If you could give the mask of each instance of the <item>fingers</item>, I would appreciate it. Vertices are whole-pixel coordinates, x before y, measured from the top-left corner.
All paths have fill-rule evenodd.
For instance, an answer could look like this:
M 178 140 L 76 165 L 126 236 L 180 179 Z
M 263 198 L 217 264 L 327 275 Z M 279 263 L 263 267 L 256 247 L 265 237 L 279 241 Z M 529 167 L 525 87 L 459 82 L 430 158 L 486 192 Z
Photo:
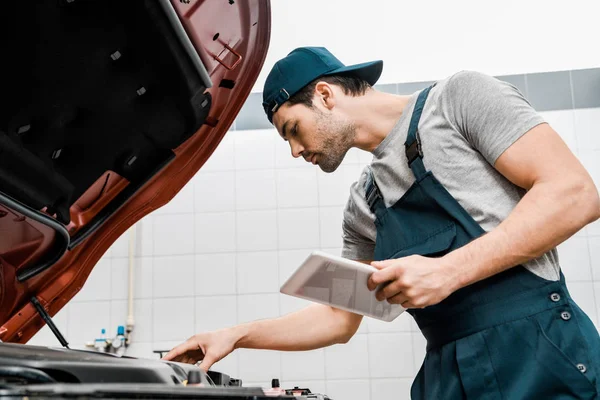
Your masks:
M 199 346 L 194 336 L 183 343 L 179 345 L 174 348 L 161 359 L 168 361 L 174 361 L 193 364 L 199 361 L 193 357 L 190 353 L 195 352 L 205 352 Z
M 388 259 L 390 260 L 374 261 L 371 264 L 371 265 L 380 270 L 388 267 L 392 264 L 394 260 Z
M 396 271 L 392 268 L 386 268 L 375 272 L 371 274 L 367 283 L 368 289 L 372 291 L 378 286 L 383 283 L 394 280 L 396 276 Z
M 208 353 L 203 359 L 199 366 L 204 372 L 207 372 L 214 363 L 218 361 L 218 359 L 213 356 L 211 355 L 213 354 Z
M 410 303 L 406 296 L 402 293 L 399 293 L 394 296 L 387 298 L 388 303 L 393 304 L 399 304 L 406 308 L 409 308 L 405 306 Z
M 167 353 L 162 359 L 168 361 L 177 361 L 182 358 L 182 357 L 188 349 L 187 345 L 188 345 L 189 340 L 177 346 Z
M 394 280 L 383 287 L 377 291 L 376 296 L 377 300 L 381 301 L 387 299 L 389 299 L 402 292 L 403 288 L 398 280 Z

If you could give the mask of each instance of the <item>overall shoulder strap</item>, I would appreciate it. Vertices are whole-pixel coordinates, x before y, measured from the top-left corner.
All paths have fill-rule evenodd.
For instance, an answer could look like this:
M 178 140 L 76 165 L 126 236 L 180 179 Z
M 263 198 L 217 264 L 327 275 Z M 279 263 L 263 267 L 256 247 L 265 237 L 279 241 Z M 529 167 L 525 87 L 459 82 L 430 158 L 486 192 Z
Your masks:
M 426 100 L 430 91 L 435 85 L 435 83 L 425 89 L 419 94 L 412 114 L 405 145 L 405 150 L 409 165 L 416 179 L 423 177 L 427 173 L 422 160 L 423 155 L 419 138 L 418 125 Z M 375 214 L 377 206 L 384 206 L 383 198 L 373 176 L 373 172 L 369 170 L 365 186 L 365 197 L 371 211 Z
M 380 193 L 380 191 L 374 178 L 373 172 L 369 168 L 364 188 L 365 186 L 365 198 L 372 213 L 376 214 L 376 209 L 381 206 L 384 207 L 383 198 Z
M 412 115 L 405 144 L 405 151 L 409 166 L 411 169 L 417 180 L 424 176 L 427 172 L 424 166 L 422 158 L 423 154 L 419 135 L 418 126 L 425 103 L 430 91 L 435 86 L 435 82 L 434 84 L 426 88 L 419 93 Z

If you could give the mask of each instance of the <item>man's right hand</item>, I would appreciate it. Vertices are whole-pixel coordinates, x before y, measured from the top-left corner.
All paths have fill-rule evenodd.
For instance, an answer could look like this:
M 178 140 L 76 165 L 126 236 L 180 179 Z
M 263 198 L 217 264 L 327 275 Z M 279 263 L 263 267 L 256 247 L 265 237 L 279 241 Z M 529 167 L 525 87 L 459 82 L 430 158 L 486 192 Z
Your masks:
M 238 339 L 231 329 L 225 329 L 217 331 L 196 334 L 183 343 L 174 348 L 162 358 L 163 360 L 195 364 L 201 360 L 200 368 L 206 372 L 214 364 L 232 352 Z
M 195 335 L 172 350 L 162 358 L 166 360 L 194 364 L 202 360 L 200 366 L 205 372 L 214 364 L 238 348 L 284 351 L 306 351 L 347 342 L 356 333 L 362 320 L 362 316 L 320 304 L 312 304 L 303 309 L 278 318 L 259 320 L 215 331 Z

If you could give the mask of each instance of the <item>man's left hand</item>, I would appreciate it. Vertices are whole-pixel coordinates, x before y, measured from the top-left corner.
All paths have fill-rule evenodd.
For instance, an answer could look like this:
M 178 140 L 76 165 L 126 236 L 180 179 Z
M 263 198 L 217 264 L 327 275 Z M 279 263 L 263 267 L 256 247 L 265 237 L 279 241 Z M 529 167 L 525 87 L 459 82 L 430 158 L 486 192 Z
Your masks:
M 422 308 L 439 303 L 458 289 L 458 277 L 456 269 L 446 263 L 443 258 L 429 258 L 416 255 L 370 263 L 380 271 L 372 273 L 368 281 L 368 290 L 375 290 L 380 284 L 384 284 L 376 294 L 376 298 L 380 301 L 385 300 L 392 304 L 400 304 L 405 308 Z

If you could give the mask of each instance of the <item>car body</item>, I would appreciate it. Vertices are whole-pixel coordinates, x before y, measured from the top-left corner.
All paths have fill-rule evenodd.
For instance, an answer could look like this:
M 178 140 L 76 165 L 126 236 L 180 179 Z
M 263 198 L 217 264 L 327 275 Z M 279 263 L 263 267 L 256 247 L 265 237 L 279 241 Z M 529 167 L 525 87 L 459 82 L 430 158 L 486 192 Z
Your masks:
M 13 2 L 3 11 L 3 50 L 13 58 L 2 81 L 2 91 L 9 101 L 0 113 L 0 262 L 1 266 L 0 341 L 25 344 L 44 324 L 30 300 L 34 296 L 52 317 L 83 287 L 91 270 L 113 242 L 140 219 L 166 203 L 193 177 L 211 155 L 230 127 L 256 80 L 265 59 L 270 38 L 270 5 L 268 1 L 150 0 L 117 1 L 69 0 L 48 0 L 37 2 Z
M 72 350 L 50 319 L 79 292 L 95 265 L 115 240 L 146 215 L 169 202 L 202 167 L 226 134 L 254 85 L 265 60 L 270 40 L 270 3 L 266 0 L 43 0 L 31 2 L 8 2 L 0 18 L 4 69 L 0 88 L 5 101 L 0 111 L 0 342 L 0 397 L 116 397 L 234 399 L 264 399 L 265 391 L 241 387 L 241 382 L 217 371 L 203 372 L 196 366 L 160 360 L 143 360 L 86 350 Z M 49 348 L 24 344 L 47 322 L 64 347 Z

